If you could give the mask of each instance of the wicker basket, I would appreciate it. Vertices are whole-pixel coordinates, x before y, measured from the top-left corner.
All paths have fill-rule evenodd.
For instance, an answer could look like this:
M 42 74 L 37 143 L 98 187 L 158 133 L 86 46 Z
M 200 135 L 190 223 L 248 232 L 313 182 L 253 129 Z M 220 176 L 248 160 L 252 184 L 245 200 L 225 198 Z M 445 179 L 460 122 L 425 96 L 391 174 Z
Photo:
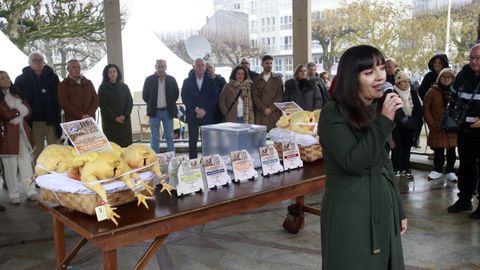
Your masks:
M 96 194 L 79 194 L 63 192 L 55 192 L 47 189 L 41 188 L 40 193 L 42 200 L 48 201 L 65 207 L 79 211 L 86 214 L 93 215 L 95 214 L 95 208 L 101 205 L 101 201 L 100 197 Z M 136 200 L 136 198 L 131 190 L 124 190 L 119 192 L 107 193 L 108 200 L 111 206 L 116 206 L 128 203 L 132 201 Z M 148 195 L 145 189 L 140 194 Z M 152 182 L 147 183 L 152 187 Z
M 316 160 L 321 159 L 323 156 L 322 152 L 322 148 L 320 144 L 315 144 L 310 146 L 306 146 L 298 145 L 300 154 L 302 160 L 306 162 L 312 162 Z M 282 144 L 280 143 L 275 142 L 274 145 L 279 155 L 280 159 L 282 159 L 282 152 L 283 154 L 282 148 Z

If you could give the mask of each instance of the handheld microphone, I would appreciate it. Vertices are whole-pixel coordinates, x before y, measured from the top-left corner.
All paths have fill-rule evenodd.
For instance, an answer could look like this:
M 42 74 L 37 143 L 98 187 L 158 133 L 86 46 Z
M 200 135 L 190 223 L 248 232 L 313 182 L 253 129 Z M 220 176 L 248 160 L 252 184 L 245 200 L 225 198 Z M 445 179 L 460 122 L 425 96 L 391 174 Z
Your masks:
M 408 122 L 408 117 L 405 113 L 402 108 L 400 108 L 396 110 L 395 115 L 395 119 L 401 123 L 404 124 Z M 393 85 L 389 82 L 385 82 L 381 87 L 382 90 L 384 94 L 384 96 L 390 93 L 395 93 L 393 89 Z

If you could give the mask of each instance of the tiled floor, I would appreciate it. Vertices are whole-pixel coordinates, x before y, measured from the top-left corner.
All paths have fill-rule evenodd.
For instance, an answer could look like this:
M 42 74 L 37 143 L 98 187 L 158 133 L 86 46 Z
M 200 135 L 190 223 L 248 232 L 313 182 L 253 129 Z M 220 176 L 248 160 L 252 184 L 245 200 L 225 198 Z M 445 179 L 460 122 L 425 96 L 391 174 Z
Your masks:
M 170 235 L 165 243 L 145 269 L 276 269 L 321 269 L 320 225 L 318 216 L 306 215 L 306 227 L 297 235 L 288 234 L 280 227 L 286 213 L 286 208 L 288 201 L 252 212 L 213 222 Z M 409 229 L 403 240 L 404 250 L 407 269 L 480 269 L 480 221 L 471 220 L 468 213 L 448 214 L 445 209 L 454 201 L 457 192 L 456 185 L 448 184 L 441 180 L 426 182 L 426 171 L 414 171 L 415 184 L 399 179 L 405 206 L 409 219 Z M 51 217 L 31 202 L 25 202 L 18 206 L 9 205 L 6 193 L 3 189 L 0 193 L 0 201 L 8 207 L 7 211 L 0 213 L 0 269 L 54 269 L 54 248 Z M 101 254 L 94 246 L 87 244 L 74 259 L 72 269 L 103 269 Z M 119 250 L 119 269 L 132 269 L 135 263 L 148 246 L 149 242 L 145 242 L 138 245 Z M 322 194 L 314 194 L 307 199 L 309 203 L 319 206 Z M 66 240 L 70 247 L 80 238 L 70 231 Z

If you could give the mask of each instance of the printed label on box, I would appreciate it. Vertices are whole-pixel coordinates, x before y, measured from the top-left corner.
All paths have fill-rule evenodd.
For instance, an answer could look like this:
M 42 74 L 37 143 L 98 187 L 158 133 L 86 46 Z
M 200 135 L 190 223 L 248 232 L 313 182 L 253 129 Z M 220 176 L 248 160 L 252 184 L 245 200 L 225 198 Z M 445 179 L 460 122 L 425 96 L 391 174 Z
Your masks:
M 234 177 L 235 181 L 241 181 L 248 180 L 255 177 L 258 177 L 258 174 L 254 167 L 253 160 L 247 150 L 239 150 L 237 151 L 230 152 L 230 156 L 234 173 Z
M 293 142 L 282 142 L 283 160 L 284 171 L 285 170 L 292 169 L 300 168 L 298 167 L 303 167 L 303 162 L 301 159 L 299 149 L 297 144 Z
M 205 156 L 203 158 L 203 163 L 207 184 L 208 188 L 212 188 L 216 186 L 223 186 L 231 181 L 230 177 L 228 174 L 227 169 L 225 163 L 223 159 L 220 155 L 216 154 L 217 155 Z
M 178 168 L 177 177 L 178 177 L 177 192 L 178 195 L 193 193 L 204 189 L 203 180 L 201 170 L 200 158 L 189 160 L 182 161 Z
M 270 174 L 274 174 L 283 171 L 283 168 L 280 162 L 279 158 L 278 153 L 273 145 L 267 145 L 269 146 L 260 147 L 259 149 L 259 153 L 261 161 L 263 175 L 265 176 Z

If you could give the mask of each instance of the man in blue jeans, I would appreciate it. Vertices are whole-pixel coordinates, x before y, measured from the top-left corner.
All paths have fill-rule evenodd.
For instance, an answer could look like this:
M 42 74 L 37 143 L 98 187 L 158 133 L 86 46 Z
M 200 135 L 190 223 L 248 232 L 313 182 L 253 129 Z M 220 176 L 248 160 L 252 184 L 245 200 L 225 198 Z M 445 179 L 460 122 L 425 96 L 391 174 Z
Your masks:
M 166 74 L 167 65 L 165 60 L 158 59 L 155 66 L 156 72 L 152 75 L 148 76 L 145 80 L 142 96 L 147 105 L 147 114 L 149 117 L 149 123 L 151 131 L 151 147 L 156 153 L 160 152 L 159 144 L 160 142 L 160 121 L 163 124 L 164 136 L 167 143 L 167 151 L 174 151 L 173 132 L 173 118 L 177 116 L 177 109 L 176 102 L 179 96 L 179 90 L 178 85 L 174 77 Z

